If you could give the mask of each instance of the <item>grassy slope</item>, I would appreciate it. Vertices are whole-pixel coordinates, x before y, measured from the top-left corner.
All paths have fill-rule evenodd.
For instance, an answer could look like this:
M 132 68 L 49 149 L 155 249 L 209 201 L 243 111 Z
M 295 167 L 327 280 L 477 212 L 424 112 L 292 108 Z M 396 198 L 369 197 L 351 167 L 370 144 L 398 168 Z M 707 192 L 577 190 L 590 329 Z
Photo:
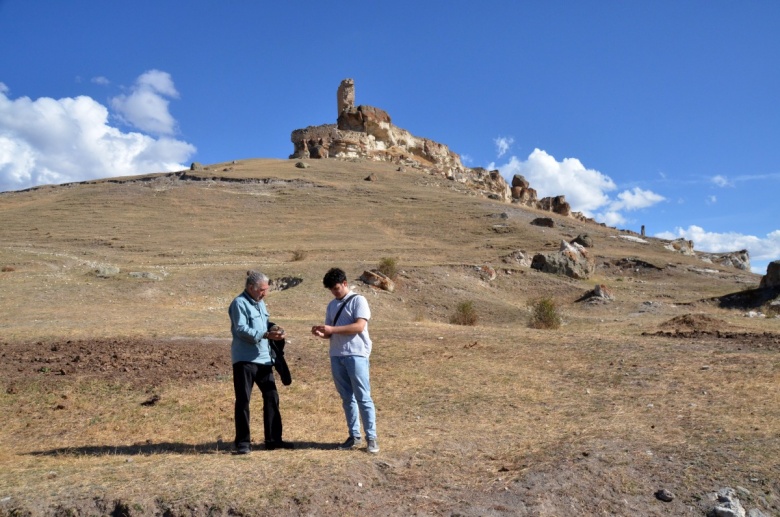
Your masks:
M 776 330 L 776 320 L 748 320 L 739 312 L 691 302 L 756 286 L 758 276 L 720 268 L 665 250 L 658 240 L 643 244 L 622 239 L 616 230 L 553 216 L 559 224 L 553 229 L 531 226 L 530 219 L 547 214 L 470 195 L 457 183 L 384 164 L 313 160 L 311 169 L 296 169 L 291 161 L 247 160 L 196 173 L 205 181 L 180 182 L 165 176 L 142 182 L 103 181 L 0 195 L 0 265 L 16 269 L 0 274 L 0 332 L 4 343 L 73 339 L 134 337 L 202 339 L 203 346 L 223 346 L 229 329 L 225 308 L 239 291 L 245 269 L 259 268 L 273 278 L 296 275 L 305 281 L 294 289 L 272 293 L 268 301 L 274 319 L 288 329 L 297 382 L 281 391 L 287 438 L 302 444 L 301 450 L 239 458 L 221 453 L 232 434 L 232 389 L 226 371 L 209 381 L 166 383 L 156 388 L 162 402 L 151 408 L 139 408 L 151 388 L 124 384 L 120 379 L 30 378 L 1 393 L 0 499 L 10 496 L 0 509 L 16 504 L 42 512 L 58 503 L 83 508 L 101 501 L 127 500 L 140 513 L 163 507 L 232 508 L 248 513 L 435 513 L 560 515 L 573 507 L 584 513 L 685 514 L 704 493 L 730 484 L 750 487 L 754 504 L 768 510 L 777 494 L 780 421 L 778 349 L 756 348 L 747 343 L 698 342 L 643 336 L 676 315 L 704 311 L 738 330 Z M 403 271 L 396 293 L 376 293 L 356 282 L 357 289 L 368 296 L 374 313 L 370 328 L 376 344 L 372 370 L 383 452 L 377 459 L 326 449 L 344 436 L 339 404 L 327 370 L 324 344 L 307 335 L 308 326 L 319 321 L 330 294 L 319 283 L 325 269 L 338 264 L 354 279 L 385 257 L 396 257 Z M 581 233 L 591 234 L 599 263 L 633 256 L 665 268 L 661 272 L 600 267 L 589 282 L 560 278 L 500 262 L 511 250 L 547 251 Z M 527 303 L 540 295 L 552 296 L 563 305 L 565 325 L 558 332 L 527 329 Z M 604 307 L 573 303 L 596 282 L 609 284 L 618 301 Z M 457 303 L 472 300 L 481 318 L 476 328 L 446 324 Z M 663 485 L 679 494 L 672 507 L 660 505 L 651 494 Z M 473 266 L 490 263 L 500 271 L 496 281 L 482 281 Z M 92 272 L 102 265 L 118 266 L 121 274 L 99 279 Z M 130 271 L 158 273 L 161 282 L 129 278 Z M 213 177 L 263 180 L 244 184 L 209 180 Z M 719 273 L 699 274 L 691 267 L 716 269 Z M 306 252 L 304 260 L 292 261 L 294 251 Z M 508 232 L 494 231 L 495 224 L 508 224 Z M 260 400 L 254 402 L 257 429 Z M 65 399 L 66 410 L 52 410 Z M 372 172 L 379 181 L 363 181 Z

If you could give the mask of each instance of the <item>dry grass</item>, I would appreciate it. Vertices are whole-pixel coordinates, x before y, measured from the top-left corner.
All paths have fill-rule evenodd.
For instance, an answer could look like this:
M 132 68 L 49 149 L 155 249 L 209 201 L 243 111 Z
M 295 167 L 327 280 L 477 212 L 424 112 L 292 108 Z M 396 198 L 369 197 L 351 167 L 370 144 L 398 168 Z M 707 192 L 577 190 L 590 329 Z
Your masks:
M 297 169 L 289 161 L 253 160 L 196 173 L 204 182 L 180 182 L 165 176 L 138 183 L 101 182 L 0 195 L 0 264 L 13 264 L 17 271 L 0 275 L 0 345 L 7 369 L 0 394 L 0 515 L 15 507 L 52 515 L 59 505 L 86 513 L 111 513 L 117 500 L 127 513 L 381 515 L 385 514 L 544 515 L 584 514 L 691 515 L 706 492 L 737 484 L 752 491 L 742 504 L 777 512 L 780 446 L 780 362 L 777 345 L 737 339 L 681 339 L 643 335 L 684 314 L 701 312 L 736 331 L 776 331 L 776 320 L 750 318 L 696 300 L 732 292 L 757 282 L 757 276 L 725 268 L 706 276 L 691 270 L 701 262 L 666 250 L 655 240 L 646 245 L 621 239 L 615 230 L 559 218 L 556 230 L 530 226 L 536 212 L 467 195 L 457 183 L 414 172 L 401 173 L 384 164 L 312 161 L 312 169 Z M 247 458 L 227 454 L 233 433 L 226 308 L 251 266 L 273 277 L 303 277 L 301 285 L 268 296 L 272 318 L 286 328 L 294 383 L 280 389 L 286 438 L 299 444 L 295 451 L 258 452 Z M 321 320 L 330 295 L 321 285 L 322 274 L 333 266 L 342 267 L 372 307 L 372 379 L 382 451 L 379 456 L 331 449 L 346 437 L 342 411 L 329 375 L 326 344 L 310 336 L 307 328 Z M 181 375 L 144 384 L 131 381 L 120 368 L 133 363 L 132 346 L 114 370 L 61 376 L 46 370 L 54 341 L 120 337 L 153 339 L 163 349 L 183 336 L 224 357 L 212 375 L 191 374 L 207 365 L 182 363 Z M 515 249 L 538 250 L 586 231 L 593 237 L 600 266 L 592 282 L 577 281 L 506 265 L 492 283 L 480 278 L 473 265 L 493 263 Z M 355 280 L 381 257 L 394 257 L 405 266 L 396 293 L 377 292 Z M 529 301 L 545 295 L 565 306 L 566 316 L 558 330 L 528 329 Z M 605 306 L 574 303 L 595 283 L 606 283 L 617 299 Z M 450 325 L 448 320 L 464 298 L 479 310 L 479 326 Z M 610 264 L 631 256 L 662 266 L 661 270 L 627 270 Z M 677 501 L 662 507 L 651 495 L 663 485 L 678 494 Z M 29 343 L 31 360 L 9 364 L 8 357 L 19 343 Z M 358 227 L 347 236 L 339 219 L 346 201 Z M 261 436 L 259 393 L 252 402 L 255 437 Z M 496 214 L 507 212 L 508 233 L 492 232 Z M 98 279 L 92 271 L 99 266 L 118 266 L 120 274 Z M 253 183 L 213 181 L 210 176 L 262 179 Z M 153 272 L 159 280 L 129 277 L 128 272 Z M 307 250 L 300 260 L 291 259 L 290 249 Z M 161 399 L 152 406 L 140 405 L 155 393 Z M 369 172 L 377 174 L 377 182 L 361 181 Z

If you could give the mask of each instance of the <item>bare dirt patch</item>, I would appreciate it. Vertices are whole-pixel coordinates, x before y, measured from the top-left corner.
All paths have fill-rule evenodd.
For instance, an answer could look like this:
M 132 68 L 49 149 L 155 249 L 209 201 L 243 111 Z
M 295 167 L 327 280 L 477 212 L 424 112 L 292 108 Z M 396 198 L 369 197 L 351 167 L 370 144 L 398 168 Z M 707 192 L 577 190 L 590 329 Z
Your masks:
M 229 342 L 223 340 L 163 340 L 128 338 L 83 340 L 50 340 L 44 341 L 0 344 L 0 376 L 8 389 L 32 382 L 47 384 L 56 384 L 78 379 L 98 379 L 135 386 L 153 387 L 172 382 L 207 380 L 230 374 L 229 353 Z

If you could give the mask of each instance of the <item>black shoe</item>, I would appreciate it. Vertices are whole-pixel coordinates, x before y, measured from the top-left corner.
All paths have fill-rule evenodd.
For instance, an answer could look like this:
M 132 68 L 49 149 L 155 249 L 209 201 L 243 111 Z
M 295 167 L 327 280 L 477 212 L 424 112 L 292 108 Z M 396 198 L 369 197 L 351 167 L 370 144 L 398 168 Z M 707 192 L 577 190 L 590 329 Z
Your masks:
M 363 442 L 361 437 L 354 437 L 350 436 L 344 443 L 338 446 L 338 449 L 343 450 L 348 450 L 360 447 Z
M 293 442 L 281 441 L 275 441 L 273 442 L 266 442 L 265 445 L 266 450 L 287 449 L 294 449 L 295 447 Z
M 247 455 L 251 453 L 251 449 L 248 447 L 240 447 L 242 448 L 238 448 L 235 452 L 236 455 Z

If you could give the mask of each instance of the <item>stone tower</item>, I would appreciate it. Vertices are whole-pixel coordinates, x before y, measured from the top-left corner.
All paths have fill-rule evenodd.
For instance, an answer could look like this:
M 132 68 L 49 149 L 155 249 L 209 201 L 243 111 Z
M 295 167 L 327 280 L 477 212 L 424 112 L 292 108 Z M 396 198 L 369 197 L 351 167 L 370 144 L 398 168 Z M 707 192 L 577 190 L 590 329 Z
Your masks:
M 350 78 L 342 80 L 337 91 L 337 118 L 345 109 L 354 107 L 355 99 L 354 80 Z

